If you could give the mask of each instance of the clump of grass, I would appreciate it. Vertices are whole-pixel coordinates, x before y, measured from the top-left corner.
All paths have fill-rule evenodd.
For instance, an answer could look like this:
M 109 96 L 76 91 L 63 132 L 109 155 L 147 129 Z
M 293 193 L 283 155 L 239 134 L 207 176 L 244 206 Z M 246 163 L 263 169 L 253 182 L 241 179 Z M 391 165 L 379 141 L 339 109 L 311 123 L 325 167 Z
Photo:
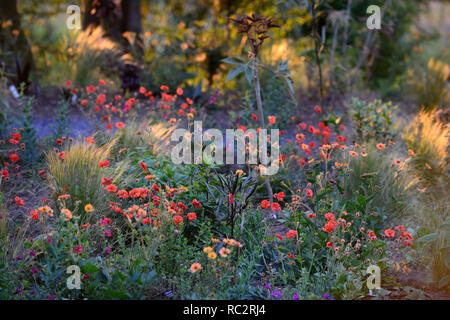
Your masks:
M 447 83 L 450 73 L 450 69 L 448 64 L 445 64 L 440 61 L 435 61 L 432 57 L 428 62 L 427 67 L 423 70 L 415 73 L 420 76 L 418 81 L 416 77 L 412 77 L 411 88 L 412 88 L 412 92 L 416 97 L 418 104 L 427 111 L 431 111 L 434 110 L 440 106 L 444 108 L 448 102 Z
M 367 213 L 374 211 L 380 211 L 389 218 L 396 218 L 406 213 L 409 208 L 415 203 L 412 190 L 413 184 L 413 180 L 407 173 L 405 164 L 402 161 L 399 165 L 394 164 L 394 160 L 401 158 L 394 146 L 387 146 L 385 150 L 377 150 L 374 143 L 368 143 L 363 149 L 367 155 L 362 156 L 363 151 L 358 157 L 352 158 L 349 163 L 349 171 L 344 180 L 344 190 L 346 198 L 358 199 L 359 196 L 364 196 L 367 204 L 366 209 Z
M 46 154 L 50 185 L 55 192 L 55 201 L 58 195 L 69 194 L 70 198 L 65 200 L 66 208 L 73 211 L 76 207 L 83 208 L 87 204 L 93 204 L 96 213 L 104 213 L 109 203 L 107 200 L 107 193 L 102 183 L 102 177 L 112 178 L 114 182 L 118 179 L 125 169 L 124 167 L 119 165 L 114 168 L 103 168 L 99 167 L 99 162 L 106 160 L 110 157 L 112 149 L 117 140 L 113 140 L 108 143 L 99 147 L 94 144 L 90 145 L 80 141 L 76 141 L 64 148 L 64 161 L 59 157 L 57 153 L 51 152 Z M 79 213 L 83 215 L 84 211 L 82 208 Z
M 142 123 L 138 123 L 137 121 L 129 121 L 124 129 L 117 131 L 112 138 L 118 142 L 114 145 L 113 152 L 118 153 L 121 149 L 125 148 L 129 152 L 135 152 L 140 149 L 143 150 L 150 149 L 154 155 L 168 154 L 170 150 L 169 147 L 171 143 L 170 137 L 175 127 L 169 127 L 163 123 L 155 123 L 151 121 Z
M 448 162 L 449 132 L 448 125 L 441 124 L 437 119 L 435 113 L 427 113 L 423 109 L 415 118 L 408 127 L 404 130 L 404 139 L 407 145 L 415 155 L 411 156 L 410 164 L 414 169 L 423 187 L 432 187 L 436 192 L 437 189 L 448 190 L 448 174 L 449 166 Z

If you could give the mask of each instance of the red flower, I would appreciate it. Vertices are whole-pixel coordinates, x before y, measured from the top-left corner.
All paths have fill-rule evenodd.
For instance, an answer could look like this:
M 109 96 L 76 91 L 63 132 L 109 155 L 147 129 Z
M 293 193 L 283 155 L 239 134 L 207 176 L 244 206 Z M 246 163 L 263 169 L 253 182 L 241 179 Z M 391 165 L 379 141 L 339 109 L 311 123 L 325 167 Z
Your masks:
M 387 237 L 392 237 L 392 239 L 395 235 L 395 231 L 391 229 L 386 229 L 385 232 L 384 232 Z
M 178 227 L 181 222 L 183 222 L 183 218 L 179 215 L 177 215 L 174 217 L 174 221 L 177 227 Z
M 110 193 L 116 193 L 117 190 L 117 186 L 113 184 L 109 184 L 111 185 L 106 186 L 106 190 Z
M 20 141 L 21 137 L 21 134 L 19 133 L 14 133 L 13 135 L 13 139 L 16 141 Z
M 233 194 L 229 194 L 229 201 L 228 199 L 229 204 L 232 204 L 233 202 Z
M 187 218 L 192 221 L 192 220 L 196 220 L 197 218 L 196 214 L 195 212 L 191 212 L 187 214 Z
M 280 205 L 278 205 L 280 204 L 275 202 L 273 203 L 272 204 L 272 210 L 275 211 L 280 211 L 281 209 Z
M 196 199 L 195 198 L 192 202 L 192 203 L 196 209 L 199 209 L 201 207 L 201 203 Z
M 324 226 L 323 231 L 328 232 L 330 232 L 334 230 L 336 225 L 336 222 L 333 220 L 329 220 L 331 221 L 327 221 L 329 222 Z
M 284 192 L 280 192 L 274 195 L 276 196 L 276 197 L 278 201 L 284 200 L 282 199 L 285 197 L 285 193 Z
M 277 233 L 276 236 L 278 239 L 283 240 L 284 240 L 284 237 Z
M 37 220 L 39 219 L 39 212 L 36 210 L 31 210 L 30 213 L 32 219 L 36 221 Z
M 23 206 L 24 205 L 24 201 L 20 198 L 16 196 L 15 198 L 15 202 L 20 206 Z
M 326 246 L 328 247 L 326 248 L 330 248 L 334 245 L 333 244 L 332 242 L 327 242 Z
M 314 109 L 316 112 L 320 114 L 321 112 L 322 114 L 322 109 L 320 107 L 316 106 L 315 105 Z
M 19 160 L 19 156 L 16 154 L 14 153 L 10 155 L 10 160 L 14 163 L 18 162 Z
M 335 217 L 333 213 L 326 213 L 325 216 L 326 219 L 329 220 L 335 220 Z
M 178 96 L 179 95 L 183 95 L 183 89 L 181 88 L 177 88 L 176 92 Z
M 150 218 L 144 218 L 142 221 L 142 223 L 147 224 L 147 225 L 150 224 L 151 221 Z
M 297 231 L 293 230 L 289 230 L 286 234 L 286 237 L 289 239 L 294 239 L 297 235 Z
M 95 141 L 93 137 L 91 136 L 90 136 L 85 139 L 86 143 L 91 144 L 93 144 Z
M 270 202 L 267 200 L 263 200 L 261 203 L 261 207 L 265 209 L 266 209 L 270 206 Z
M 125 125 L 124 123 L 119 121 L 119 122 L 116 123 L 116 128 L 118 129 L 122 129 L 126 126 Z
M 147 170 L 147 166 L 145 162 L 141 161 L 140 164 L 142 167 L 145 172 Z
M 107 160 L 103 160 L 105 161 L 100 161 L 99 164 L 100 169 L 101 168 L 110 166 L 109 165 L 109 161 Z
M 128 195 L 129 196 L 127 191 L 125 190 L 120 190 L 117 192 L 117 196 L 120 198 L 124 199 L 128 199 Z
M 309 213 L 307 217 L 310 219 L 314 218 L 316 215 L 315 213 L 310 213 L 310 215 Z
M 313 191 L 310 189 L 305 189 L 306 192 L 309 199 L 311 199 L 313 196 Z

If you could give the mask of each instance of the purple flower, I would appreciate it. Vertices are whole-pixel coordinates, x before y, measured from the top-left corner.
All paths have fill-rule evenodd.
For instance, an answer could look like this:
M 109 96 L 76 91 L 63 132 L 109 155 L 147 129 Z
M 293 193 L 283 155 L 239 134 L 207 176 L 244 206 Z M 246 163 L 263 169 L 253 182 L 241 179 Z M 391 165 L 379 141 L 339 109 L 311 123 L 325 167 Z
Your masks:
M 23 256 L 22 255 L 18 255 L 16 258 L 16 260 L 23 260 Z
M 282 292 L 277 289 L 278 290 L 276 290 L 272 293 L 269 295 L 275 297 L 276 299 L 280 299 L 282 296 L 283 295 Z
M 50 294 L 48 294 L 47 297 L 49 300 L 55 300 L 55 296 L 54 296 Z
M 22 286 L 21 286 L 17 289 L 16 293 L 19 294 L 21 294 L 23 290 L 22 291 Z
M 51 243 L 52 241 L 52 240 L 49 236 L 47 239 L 47 243 Z
M 292 300 L 299 300 L 299 295 L 300 294 L 296 293 L 295 294 L 292 298 Z
M 266 284 L 265 287 L 268 291 L 269 290 L 271 286 L 270 284 Z
M 216 98 L 215 97 L 211 97 L 209 101 L 209 104 L 213 104 L 215 102 Z
M 329 300 L 330 299 L 330 295 L 328 294 L 324 294 L 324 297 L 323 295 L 324 299 Z
M 30 255 L 34 257 L 36 256 L 36 252 L 34 250 L 30 250 L 29 252 L 29 256 Z
M 106 248 L 106 251 L 109 255 L 111 252 L 111 246 L 109 246 Z

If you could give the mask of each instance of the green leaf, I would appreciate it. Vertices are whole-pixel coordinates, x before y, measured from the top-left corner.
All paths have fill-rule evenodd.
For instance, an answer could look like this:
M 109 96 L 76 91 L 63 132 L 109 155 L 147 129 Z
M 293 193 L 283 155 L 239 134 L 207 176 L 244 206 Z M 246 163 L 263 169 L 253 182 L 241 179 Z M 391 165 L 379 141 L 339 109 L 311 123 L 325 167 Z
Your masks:
M 239 65 L 231 70 L 228 74 L 226 80 L 226 82 L 228 82 L 237 76 L 244 71 L 242 64 Z

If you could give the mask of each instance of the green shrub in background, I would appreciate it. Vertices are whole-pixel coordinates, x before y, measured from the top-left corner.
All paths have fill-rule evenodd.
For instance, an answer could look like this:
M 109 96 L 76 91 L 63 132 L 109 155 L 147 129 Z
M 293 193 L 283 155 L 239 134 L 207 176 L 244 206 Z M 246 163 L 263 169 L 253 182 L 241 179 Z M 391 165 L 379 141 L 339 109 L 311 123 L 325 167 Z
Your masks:
M 393 123 L 393 114 L 396 107 L 390 102 L 384 103 L 380 100 L 374 100 L 371 102 L 365 102 L 357 98 L 353 98 L 349 111 L 356 128 L 355 129 L 357 137 L 359 142 L 367 141 L 373 139 L 380 142 L 387 142 L 390 138 L 391 140 L 397 135 L 397 128 Z

